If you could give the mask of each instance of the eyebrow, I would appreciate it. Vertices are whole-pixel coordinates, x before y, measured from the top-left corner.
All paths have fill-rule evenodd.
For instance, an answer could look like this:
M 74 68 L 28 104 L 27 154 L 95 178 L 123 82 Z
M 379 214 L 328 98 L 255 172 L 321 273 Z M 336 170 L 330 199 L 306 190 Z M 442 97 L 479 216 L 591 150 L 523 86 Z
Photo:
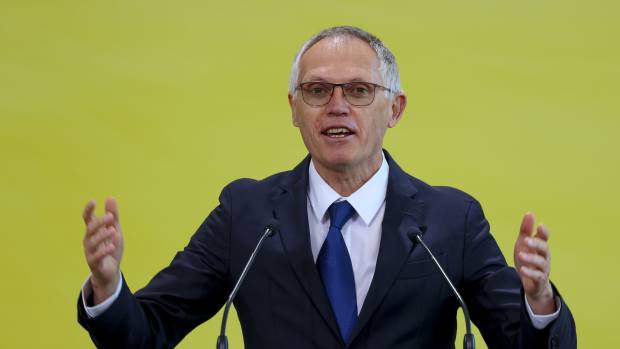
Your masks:
M 329 82 L 329 81 L 321 77 L 311 75 L 307 80 L 302 80 L 302 82 Z M 368 82 L 367 80 L 357 77 L 353 78 L 348 80 L 348 81 L 342 83 L 357 82 Z

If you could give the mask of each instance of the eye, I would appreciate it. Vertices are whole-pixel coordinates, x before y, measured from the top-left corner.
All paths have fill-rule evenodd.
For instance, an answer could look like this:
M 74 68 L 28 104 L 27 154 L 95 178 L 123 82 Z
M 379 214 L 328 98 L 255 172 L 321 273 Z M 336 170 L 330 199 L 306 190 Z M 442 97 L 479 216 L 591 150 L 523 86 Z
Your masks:
M 373 86 L 367 83 L 351 83 L 346 86 L 346 90 L 349 95 L 356 97 L 365 97 L 371 95 L 373 91 Z
M 320 96 L 325 95 L 330 93 L 330 89 L 329 86 L 323 83 L 307 83 L 302 85 L 303 90 L 307 93 L 316 96 Z

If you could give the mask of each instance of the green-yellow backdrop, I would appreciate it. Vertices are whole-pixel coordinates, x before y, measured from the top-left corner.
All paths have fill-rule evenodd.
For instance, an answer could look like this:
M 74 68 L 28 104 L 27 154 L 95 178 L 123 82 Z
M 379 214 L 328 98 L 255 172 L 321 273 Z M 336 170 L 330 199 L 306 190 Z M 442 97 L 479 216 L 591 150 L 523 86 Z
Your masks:
M 122 268 L 132 289 L 141 287 L 180 250 L 215 204 L 222 186 L 239 177 L 259 178 L 293 167 L 306 154 L 297 130 L 292 127 L 286 97 L 290 60 L 303 41 L 323 27 L 345 24 L 360 26 L 380 36 L 396 54 L 409 104 L 402 122 L 387 134 L 386 146 L 405 169 L 432 184 L 457 186 L 477 197 L 483 204 L 498 242 L 512 264 L 512 248 L 522 214 L 530 209 L 551 228 L 552 277 L 575 315 L 581 348 L 620 348 L 618 329 L 620 283 L 617 273 L 619 188 L 619 49 L 618 1 L 344 1 L 137 1 L 0 0 L 0 308 L 1 348 L 90 348 L 88 334 L 76 323 L 76 302 L 79 289 L 88 274 L 81 247 L 83 224 L 79 215 L 89 197 L 102 201 L 108 194 L 119 198 L 126 245 Z M 214 347 L 220 316 L 192 331 L 179 348 Z M 229 326 L 233 349 L 243 347 L 239 325 L 235 317 Z

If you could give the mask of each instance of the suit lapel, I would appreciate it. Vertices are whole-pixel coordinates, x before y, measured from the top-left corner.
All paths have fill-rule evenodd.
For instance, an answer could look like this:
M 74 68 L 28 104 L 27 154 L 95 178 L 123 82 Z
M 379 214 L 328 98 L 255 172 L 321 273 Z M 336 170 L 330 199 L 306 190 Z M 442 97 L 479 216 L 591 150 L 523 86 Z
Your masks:
M 289 261 L 299 281 L 303 286 L 309 297 L 334 334 L 336 338 L 340 338 L 338 327 L 325 292 L 312 255 L 307 210 L 308 167 L 310 160 L 309 156 L 291 172 L 283 182 L 275 198 L 274 216 L 280 221 L 280 238 Z
M 389 165 L 389 174 L 384 219 L 382 225 L 381 241 L 374 276 L 354 329 L 350 338 L 350 342 L 354 340 L 372 316 L 393 284 L 409 255 L 414 244 L 407 238 L 407 229 L 413 226 L 422 226 L 424 222 L 424 202 L 416 197 L 417 190 L 409 176 L 401 170 L 388 153 L 384 152 Z

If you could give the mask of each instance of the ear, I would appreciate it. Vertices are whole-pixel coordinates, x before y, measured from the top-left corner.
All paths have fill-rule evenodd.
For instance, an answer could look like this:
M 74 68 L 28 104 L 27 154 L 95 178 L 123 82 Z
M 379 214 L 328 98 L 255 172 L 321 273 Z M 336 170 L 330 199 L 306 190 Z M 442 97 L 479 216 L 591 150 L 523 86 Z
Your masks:
M 295 112 L 295 100 L 293 95 L 289 93 L 288 96 L 288 100 L 291 111 L 292 118 L 292 122 L 295 127 L 299 127 L 299 123 Z
M 405 94 L 400 91 L 394 98 L 392 102 L 391 108 L 392 110 L 392 114 L 388 122 L 388 127 L 390 128 L 395 127 L 401 118 L 407 104 L 407 98 Z

